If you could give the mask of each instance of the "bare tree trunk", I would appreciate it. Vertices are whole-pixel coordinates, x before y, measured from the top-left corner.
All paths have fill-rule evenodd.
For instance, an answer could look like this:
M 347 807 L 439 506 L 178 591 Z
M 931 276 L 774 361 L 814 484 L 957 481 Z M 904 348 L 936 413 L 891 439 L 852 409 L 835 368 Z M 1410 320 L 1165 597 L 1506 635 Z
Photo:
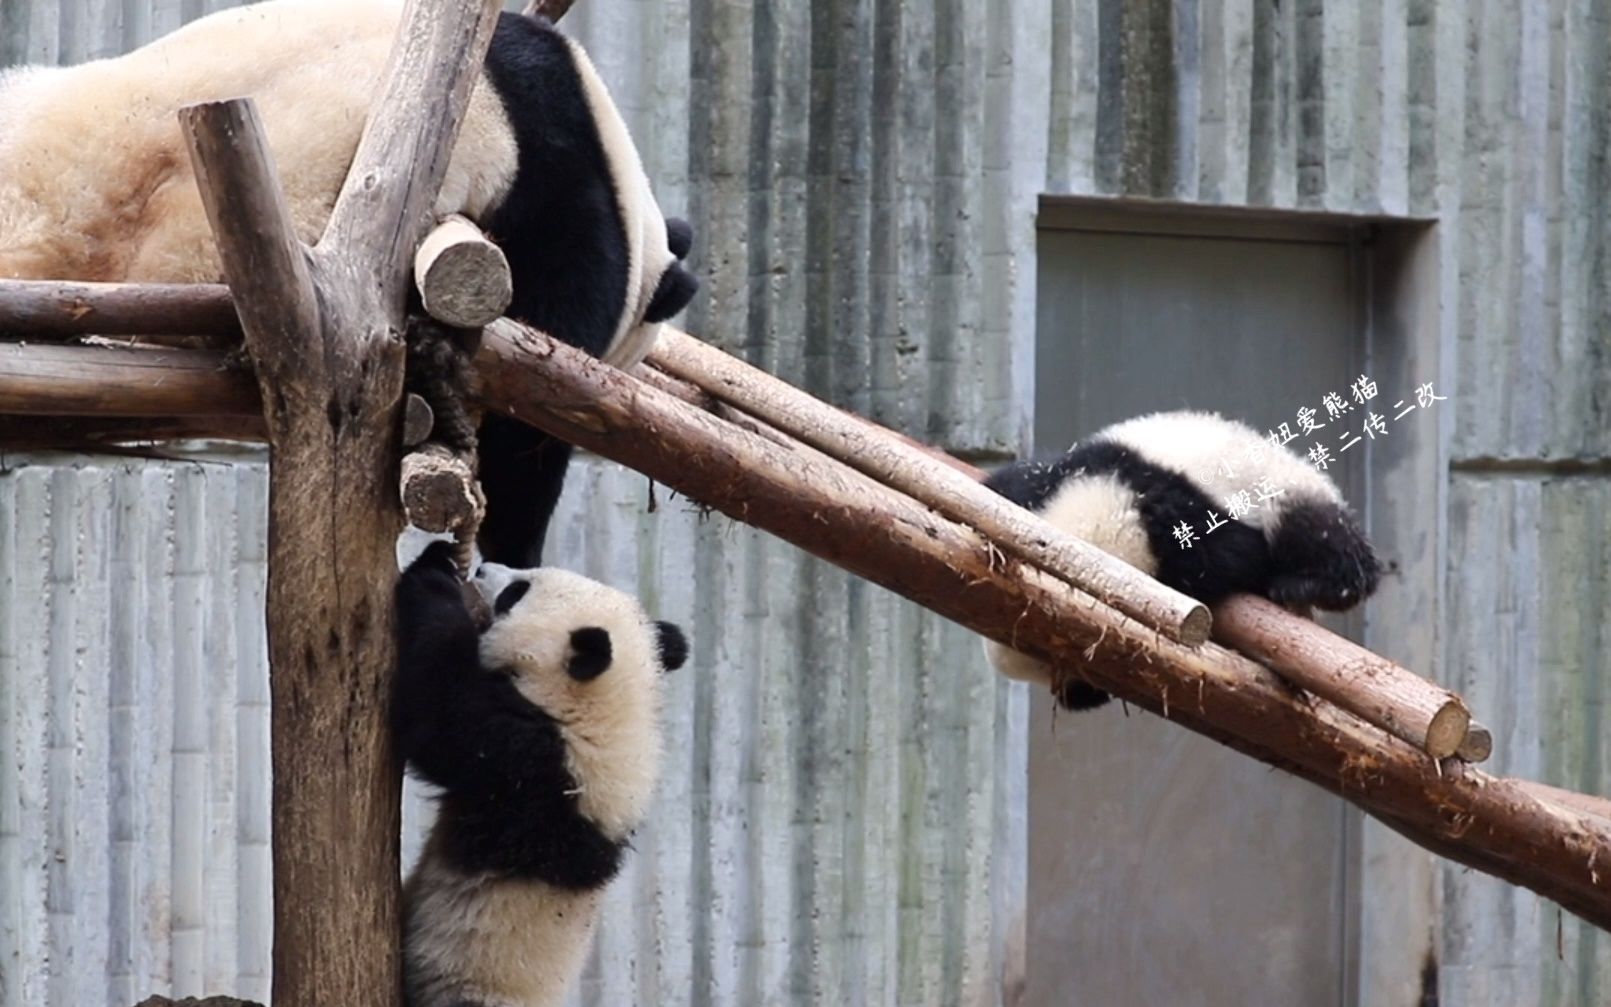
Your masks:
M 394 656 L 392 608 L 399 513 L 396 482 L 404 361 L 403 318 L 409 262 L 432 220 L 430 212 L 496 18 L 497 0 L 411 0 L 405 10 L 386 79 L 322 241 L 311 253 L 296 240 L 260 121 L 249 99 L 202 104 L 180 112 L 197 178 L 258 379 L 270 448 L 268 626 L 272 695 L 274 948 L 272 989 L 277 1004 L 393 1007 L 399 992 L 399 777 L 387 723 Z

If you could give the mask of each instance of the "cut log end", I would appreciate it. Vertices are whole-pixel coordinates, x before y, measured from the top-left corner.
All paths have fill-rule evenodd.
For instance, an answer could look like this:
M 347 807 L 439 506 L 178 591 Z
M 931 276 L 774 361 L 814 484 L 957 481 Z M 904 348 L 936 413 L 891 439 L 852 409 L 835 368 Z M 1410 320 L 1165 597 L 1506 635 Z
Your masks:
M 1470 723 L 1470 714 L 1463 704 L 1454 699 L 1450 699 L 1437 708 L 1430 718 L 1425 734 L 1424 748 L 1431 757 L 1441 759 L 1456 755 L 1467 737 Z
M 423 531 L 434 533 L 457 533 L 478 524 L 484 502 L 469 463 L 437 445 L 427 445 L 424 449 L 405 455 L 401 468 L 401 499 L 408 522 Z
M 435 420 L 434 412 L 428 402 L 418 394 L 409 393 L 405 401 L 402 440 L 403 445 L 408 448 L 416 448 L 428 439 L 434 427 Z
M 490 242 L 474 224 L 457 215 L 444 219 L 421 243 L 414 261 L 414 275 L 426 313 L 440 322 L 459 328 L 481 328 L 501 316 L 512 299 L 512 280 L 509 266 L 502 250 Z
M 1491 756 L 1493 745 L 1491 731 L 1479 722 L 1471 721 L 1454 754 L 1464 761 L 1471 763 L 1479 763 L 1485 761 Z
M 1210 637 L 1213 623 L 1211 614 L 1207 606 L 1199 604 L 1187 611 L 1179 626 L 1178 637 L 1179 641 L 1188 646 L 1196 647 L 1206 642 Z

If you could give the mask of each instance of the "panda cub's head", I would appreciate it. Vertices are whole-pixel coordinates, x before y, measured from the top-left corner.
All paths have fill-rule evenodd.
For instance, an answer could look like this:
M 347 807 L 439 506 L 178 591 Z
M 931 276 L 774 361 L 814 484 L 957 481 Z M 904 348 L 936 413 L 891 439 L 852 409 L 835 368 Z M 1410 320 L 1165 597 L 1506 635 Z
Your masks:
M 483 562 L 472 582 L 491 610 L 491 622 L 479 638 L 482 666 L 508 674 L 521 696 L 556 721 L 566 749 L 567 768 L 578 785 L 578 810 L 612 839 L 622 840 L 643 818 L 653 793 L 661 760 L 660 713 L 662 673 L 681 667 L 688 655 L 687 639 L 676 624 L 650 619 L 635 597 L 575 573 L 551 567 L 521 570 Z

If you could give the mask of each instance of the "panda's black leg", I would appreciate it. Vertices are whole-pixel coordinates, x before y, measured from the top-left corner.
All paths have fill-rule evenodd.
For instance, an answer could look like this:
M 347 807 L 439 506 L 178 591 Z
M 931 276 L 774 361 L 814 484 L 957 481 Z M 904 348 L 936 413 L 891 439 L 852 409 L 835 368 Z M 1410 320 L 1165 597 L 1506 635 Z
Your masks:
M 565 475 L 574 449 L 571 445 L 505 416 L 489 415 L 483 421 L 480 433 L 479 471 L 487 506 L 478 541 L 483 559 L 516 568 L 541 566 L 544 538 L 561 494 Z

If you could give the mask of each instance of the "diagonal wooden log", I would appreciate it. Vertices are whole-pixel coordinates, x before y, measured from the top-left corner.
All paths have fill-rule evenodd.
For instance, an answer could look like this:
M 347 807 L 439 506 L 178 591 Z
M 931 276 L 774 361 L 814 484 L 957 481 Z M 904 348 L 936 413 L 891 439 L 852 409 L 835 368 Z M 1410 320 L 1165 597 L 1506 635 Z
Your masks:
M 313 252 L 296 241 L 261 125 L 249 100 L 212 102 L 180 112 L 198 183 L 260 386 L 270 450 L 268 633 L 271 669 L 274 930 L 272 983 L 276 1004 L 393 1007 L 398 995 L 399 776 L 386 723 L 394 652 L 392 633 L 395 539 L 401 523 L 395 486 L 404 355 L 403 328 L 409 261 L 431 221 L 431 210 L 498 13 L 497 0 L 408 0 L 383 84 L 323 237 Z
M 1346 639 L 1326 632 L 1289 632 L 1289 614 L 1266 599 L 1240 595 L 1226 600 L 1215 608 L 1216 639 L 1276 671 L 1295 684 L 1354 713 L 1370 723 L 1440 759 L 1461 753 L 1472 719 L 1461 697 Z
M 1430 850 L 1534 890 L 1604 929 L 1611 921 L 1611 821 L 1541 798 L 1523 785 L 1453 763 L 1438 764 L 1411 746 L 1339 708 L 1297 693 L 1276 674 L 1214 643 L 1192 648 L 1166 638 L 1026 564 L 1000 561 L 989 542 L 967 528 L 814 451 L 788 448 L 702 411 L 529 329 L 501 321 L 486 331 L 478 358 L 488 404 L 603 456 L 625 463 L 684 495 L 789 540 L 800 547 L 917 601 L 982 634 L 1041 656 L 1079 652 L 1092 681 L 1104 690 L 1343 796 Z
M 1188 611 L 1178 606 L 1190 601 L 1120 561 L 1054 529 L 979 485 L 983 472 L 936 459 L 931 452 L 880 427 L 827 404 L 683 332 L 665 329 L 649 360 L 719 399 L 730 403 L 950 517 L 983 531 L 1014 556 L 1055 574 L 1148 625 L 1157 626 L 1183 642 L 1198 643 L 1206 634 L 1209 620 L 1174 622 Z M 1397 665 L 1257 598 L 1229 598 L 1215 613 L 1228 621 L 1215 634 L 1217 639 L 1283 673 L 1285 677 L 1438 758 L 1478 752 L 1477 745 L 1463 747 L 1471 717 L 1461 698 Z
M 1194 645 L 1207 640 L 1211 623 L 1207 606 L 1163 585 L 1125 562 L 1057 529 L 954 469 L 900 442 L 875 425 L 862 422 L 725 353 L 667 326 L 649 358 L 659 367 L 760 418 L 951 517 L 981 530 L 1012 555 L 1055 573 L 1083 591 L 1182 642 Z

